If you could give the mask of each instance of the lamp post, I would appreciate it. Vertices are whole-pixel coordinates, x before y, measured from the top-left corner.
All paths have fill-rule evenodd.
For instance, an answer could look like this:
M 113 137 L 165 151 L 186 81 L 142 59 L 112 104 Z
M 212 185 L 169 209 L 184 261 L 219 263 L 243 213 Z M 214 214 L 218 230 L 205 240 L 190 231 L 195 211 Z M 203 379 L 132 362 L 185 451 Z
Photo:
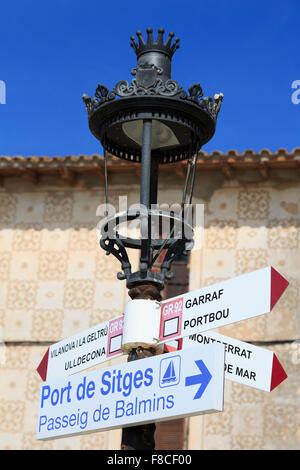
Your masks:
M 211 139 L 215 131 L 217 117 L 223 96 L 205 97 L 199 83 L 191 86 L 187 93 L 171 76 L 171 63 L 174 52 L 179 48 L 179 39 L 174 37 L 174 33 L 170 33 L 164 42 L 164 29 L 159 28 L 156 41 L 153 37 L 153 29 L 147 28 L 147 41 L 142 38 L 142 33 L 137 30 L 138 43 L 133 35 L 130 43 L 137 56 L 137 66 L 130 72 L 134 77 L 131 82 L 120 80 L 111 91 L 99 83 L 94 97 L 82 96 L 88 115 L 89 127 L 92 133 L 101 143 L 104 149 L 106 203 L 108 203 L 107 178 L 107 152 L 129 162 L 137 162 L 141 164 L 140 183 L 140 209 L 110 216 L 102 226 L 100 244 L 107 254 L 112 254 L 120 261 L 122 270 L 117 275 L 118 279 L 125 280 L 131 299 L 142 299 L 161 300 L 161 292 L 164 287 L 166 279 L 172 279 L 171 265 L 176 256 L 191 248 L 193 239 L 193 227 L 184 213 L 184 207 L 191 204 L 194 185 L 198 153 L 201 147 Z M 188 159 L 187 169 L 181 204 L 182 210 L 178 214 L 157 209 L 157 194 L 159 166 L 173 164 Z M 123 428 L 122 449 L 154 449 L 155 424 Z M 123 220 L 140 220 L 141 235 L 138 239 L 122 236 L 117 229 Z M 129 351 L 129 361 L 156 354 L 155 348 L 138 346 Z M 139 270 L 133 273 L 127 251 L 127 247 L 140 250 Z M 167 223 L 170 229 L 165 238 L 153 235 L 153 221 Z M 164 249 L 165 255 L 159 272 L 153 272 L 153 265 Z

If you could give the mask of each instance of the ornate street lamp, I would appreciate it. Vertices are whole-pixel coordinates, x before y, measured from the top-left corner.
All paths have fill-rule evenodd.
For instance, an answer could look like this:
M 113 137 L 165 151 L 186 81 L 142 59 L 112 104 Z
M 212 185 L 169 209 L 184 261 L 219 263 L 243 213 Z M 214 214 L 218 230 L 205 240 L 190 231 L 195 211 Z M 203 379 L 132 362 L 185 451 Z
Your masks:
M 118 273 L 118 279 L 125 279 L 131 299 L 144 298 L 161 300 L 160 292 L 164 288 L 165 280 L 172 278 L 171 265 L 176 256 L 185 252 L 192 247 L 193 233 L 192 224 L 184 216 L 183 209 L 179 214 L 157 210 L 157 187 L 159 166 L 188 160 L 186 177 L 182 198 L 182 210 L 186 204 L 191 204 L 194 185 L 198 152 L 202 146 L 213 137 L 223 95 L 215 95 L 214 99 L 210 97 L 204 97 L 200 83 L 190 86 L 187 93 L 171 76 L 171 61 L 174 53 L 179 47 L 179 38 L 174 39 L 174 33 L 170 33 L 164 43 L 164 29 L 159 28 L 156 42 L 153 38 L 153 29 L 147 28 L 147 42 L 143 39 L 141 31 L 137 31 L 138 43 L 133 35 L 130 42 L 137 56 L 137 66 L 130 72 L 134 77 L 131 82 L 120 80 L 111 91 L 99 83 L 94 97 L 82 96 L 88 113 L 89 127 L 92 133 L 101 143 L 104 149 L 106 203 L 108 203 L 107 190 L 107 154 L 110 153 L 128 162 L 136 162 L 141 164 L 140 190 L 140 206 L 138 210 L 121 213 L 108 217 L 102 227 L 100 245 L 109 254 L 113 254 L 121 263 L 122 272 Z M 138 240 L 123 236 L 117 230 L 123 220 L 140 220 L 141 236 Z M 167 221 L 171 228 L 166 238 L 153 237 L 153 219 L 163 223 Z M 140 261 L 139 270 L 133 273 L 126 248 L 140 249 Z M 139 348 L 129 354 L 129 361 L 153 353 Z M 137 435 L 129 429 L 130 437 L 123 434 L 123 444 L 132 447 Z M 164 249 L 165 255 L 159 272 L 153 272 L 153 265 Z M 148 426 L 148 449 L 153 445 L 151 434 L 154 429 Z

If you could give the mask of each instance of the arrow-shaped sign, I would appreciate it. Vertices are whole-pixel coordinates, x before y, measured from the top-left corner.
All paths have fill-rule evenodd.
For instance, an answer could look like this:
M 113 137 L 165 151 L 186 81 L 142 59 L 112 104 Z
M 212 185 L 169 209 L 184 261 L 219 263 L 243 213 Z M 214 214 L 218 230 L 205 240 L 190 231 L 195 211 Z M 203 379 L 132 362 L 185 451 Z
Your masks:
M 165 351 L 168 352 L 194 347 L 197 343 L 200 346 L 216 343 L 224 344 L 225 348 L 225 379 L 226 379 L 261 390 L 270 392 L 286 379 L 287 375 L 274 352 L 270 350 L 241 341 L 213 332 L 206 332 L 192 335 L 179 340 L 175 340 L 170 343 L 165 345 Z
M 123 351 L 121 350 L 123 329 L 124 316 L 123 315 L 112 320 L 109 320 L 68 338 L 66 338 L 52 345 L 48 348 L 37 369 L 37 370 L 43 381 L 57 379 L 69 376 L 75 373 L 91 367 L 109 360 L 113 357 L 123 355 Z
M 167 300 L 162 303 L 162 307 L 159 340 L 163 342 L 173 339 L 184 337 L 213 329 L 270 312 L 281 296 L 288 285 L 288 281 L 272 267 L 267 267 L 256 271 L 181 295 Z
M 197 385 L 201 384 L 195 395 L 193 399 L 198 399 L 202 396 L 210 381 L 212 377 L 212 376 L 202 360 L 196 360 L 195 362 L 197 366 L 201 373 L 196 375 L 186 377 L 185 381 L 185 385 L 188 386 Z
M 224 392 L 224 345 L 212 344 L 205 346 L 198 346 L 174 353 L 153 356 L 142 360 L 134 361 L 77 374 L 54 381 L 41 382 L 40 390 L 39 413 L 37 425 L 37 439 L 48 439 L 92 432 L 96 432 L 170 419 L 175 419 L 223 410 Z M 185 384 L 185 380 L 181 380 L 182 376 L 194 379 L 196 388 L 201 382 L 201 389 L 193 400 L 195 390 Z M 195 369 L 195 357 L 204 374 L 193 376 Z M 209 371 L 209 377 L 202 368 L 202 362 Z M 203 393 L 206 388 L 207 393 Z

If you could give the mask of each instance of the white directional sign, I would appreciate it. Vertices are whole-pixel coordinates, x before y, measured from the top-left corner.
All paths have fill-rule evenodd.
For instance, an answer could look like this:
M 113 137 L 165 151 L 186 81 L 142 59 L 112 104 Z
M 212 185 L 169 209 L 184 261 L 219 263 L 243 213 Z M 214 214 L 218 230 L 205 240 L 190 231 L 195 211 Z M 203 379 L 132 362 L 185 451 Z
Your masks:
M 115 367 L 105 368 L 74 375 L 59 381 L 41 383 L 39 411 L 37 430 L 37 439 L 49 439 L 87 432 L 105 430 L 170 419 L 223 410 L 224 366 L 225 349 L 223 344 L 217 343 L 202 346 L 131 362 Z
M 185 349 L 191 347 L 195 347 L 195 344 L 204 345 L 212 344 L 216 342 L 224 344 L 225 348 L 225 379 L 226 379 L 265 391 L 271 391 L 287 378 L 287 374 L 285 372 L 276 355 L 272 351 L 213 332 L 195 334 L 180 340 L 180 349 Z M 166 347 L 167 351 L 178 349 L 178 343 L 175 339 L 174 343 L 177 343 L 177 347 L 171 344 Z
M 43 380 L 55 380 L 61 377 L 65 377 L 93 366 L 104 362 L 116 356 L 124 354 L 121 349 L 124 317 L 120 316 L 112 320 L 106 321 L 87 330 L 65 339 L 50 346 L 46 352 L 37 370 Z
M 288 285 L 288 281 L 284 278 L 272 267 L 267 267 L 262 269 L 178 296 L 163 302 L 162 307 L 159 340 L 163 342 L 171 339 L 179 338 L 206 331 L 270 312 Z

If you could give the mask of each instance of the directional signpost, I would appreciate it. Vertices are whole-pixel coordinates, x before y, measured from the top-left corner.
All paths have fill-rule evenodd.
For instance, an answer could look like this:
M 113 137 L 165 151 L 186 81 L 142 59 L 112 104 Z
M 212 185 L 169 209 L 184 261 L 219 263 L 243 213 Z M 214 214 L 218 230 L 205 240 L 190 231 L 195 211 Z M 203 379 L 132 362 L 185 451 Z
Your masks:
M 224 376 L 224 359 L 225 349 L 223 344 L 215 343 L 157 356 L 116 366 L 74 375 L 59 381 L 46 382 L 41 384 L 39 411 L 37 430 L 37 439 L 48 439 L 95 431 L 131 426 L 139 424 L 170 419 L 223 410 Z
M 222 410 L 224 378 L 265 391 L 271 391 L 283 381 L 287 376 L 275 354 L 271 351 L 209 331 L 219 327 L 270 312 L 288 285 L 287 281 L 271 266 L 226 281 L 169 299 L 162 302 L 160 322 L 154 329 L 158 330 L 152 346 L 163 344 L 169 353 L 81 374 L 76 373 L 123 354 L 128 333 L 126 314 L 101 324 L 52 345 L 46 352 L 37 370 L 44 382 L 41 386 L 37 439 L 48 439 L 81 433 L 131 426 Z M 131 315 L 137 314 L 141 315 L 140 304 L 131 304 Z M 182 344 L 180 352 L 170 345 L 170 341 Z M 149 329 L 146 322 L 139 322 L 141 330 Z

